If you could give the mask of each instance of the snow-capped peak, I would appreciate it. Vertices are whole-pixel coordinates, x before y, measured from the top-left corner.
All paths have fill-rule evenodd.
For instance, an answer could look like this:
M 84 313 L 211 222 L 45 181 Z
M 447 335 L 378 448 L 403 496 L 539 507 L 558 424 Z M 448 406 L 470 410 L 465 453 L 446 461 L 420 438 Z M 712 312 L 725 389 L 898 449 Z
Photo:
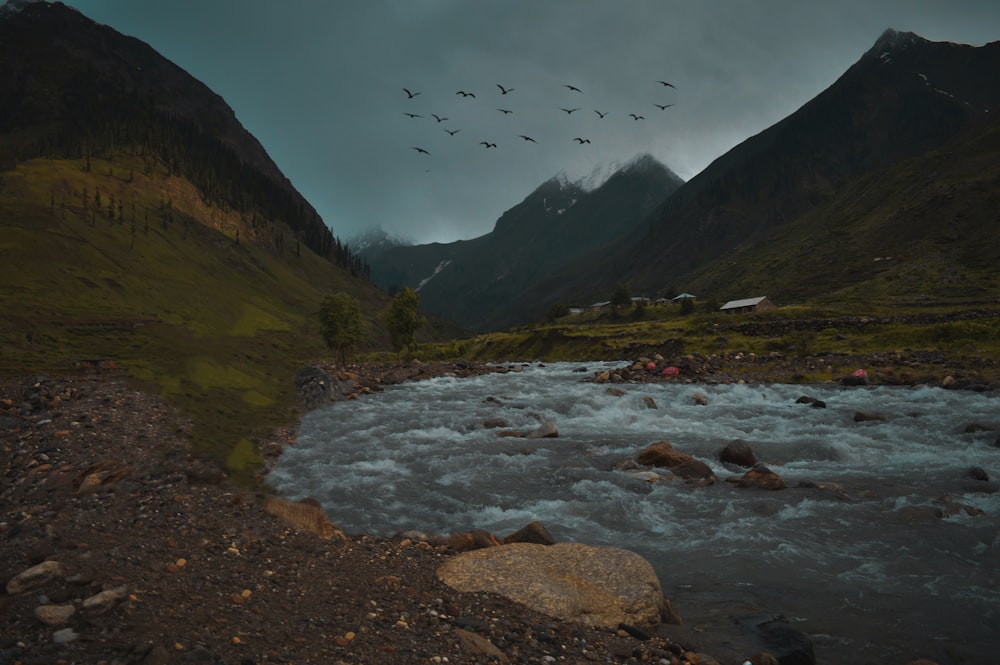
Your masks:
M 0 5 L 0 14 L 12 14 L 17 13 L 32 5 L 39 4 L 48 4 L 47 0 L 7 0 Z

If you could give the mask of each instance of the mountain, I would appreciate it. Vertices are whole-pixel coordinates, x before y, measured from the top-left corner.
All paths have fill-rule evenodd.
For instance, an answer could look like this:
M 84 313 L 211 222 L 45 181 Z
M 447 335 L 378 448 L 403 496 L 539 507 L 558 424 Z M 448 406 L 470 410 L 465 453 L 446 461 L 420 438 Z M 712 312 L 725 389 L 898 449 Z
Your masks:
M 393 247 L 374 255 L 365 253 L 373 281 L 390 290 L 407 286 L 420 290 L 421 308 L 474 329 L 495 329 L 528 322 L 538 310 L 538 303 L 524 301 L 523 294 L 559 269 L 629 234 L 649 213 L 683 183 L 679 178 L 649 155 L 641 155 L 616 171 L 596 189 L 588 190 L 560 175 L 545 182 L 518 204 L 505 212 L 489 233 L 475 239 L 451 243 Z
M 404 238 L 390 234 L 379 226 L 352 237 L 348 243 L 352 251 L 365 258 L 367 262 L 376 261 L 385 252 L 395 247 L 412 246 L 414 242 Z
M 244 129 L 229 106 L 219 96 L 144 43 L 96 23 L 62 3 L 20 0 L 4 5 L 0 27 L 0 89 L 5 103 L 0 107 L 0 126 L 4 131 L 0 170 L 32 157 L 63 156 L 85 158 L 113 146 L 140 144 L 154 149 L 174 175 L 181 175 L 195 184 L 208 200 L 229 206 L 245 215 L 252 211 L 268 219 L 282 220 L 291 232 L 287 237 L 276 231 L 270 237 L 255 226 L 253 237 L 273 244 L 296 241 L 356 272 L 365 269 L 344 248 L 312 207 L 280 171 L 257 140 Z M 142 168 L 151 168 L 147 159 Z
M 0 264 L 0 373 L 111 371 L 161 395 L 192 418 L 193 427 L 186 429 L 201 451 L 238 471 L 258 461 L 252 441 L 271 425 L 288 422 L 297 400 L 292 378 L 301 365 L 326 355 L 315 316 L 323 296 L 344 290 L 358 299 L 368 319 L 368 346 L 388 349 L 388 337 L 379 316 L 388 299 L 366 277 L 364 263 L 338 240 L 217 94 L 138 40 L 123 35 L 62 4 L 19 0 L 0 9 Z
M 996 265 L 998 223 L 993 202 L 998 194 L 996 136 L 1000 89 L 1000 41 L 979 47 L 927 40 L 915 34 L 887 30 L 861 59 L 827 89 L 790 116 L 730 150 L 669 197 L 634 233 L 600 256 L 576 265 L 551 286 L 550 297 L 557 299 L 575 295 L 584 301 L 596 292 L 591 285 L 625 281 L 636 291 L 655 292 L 670 284 L 702 296 L 722 300 L 766 294 L 779 302 L 833 296 L 841 289 L 865 283 L 872 276 L 875 259 L 893 255 L 893 272 L 920 276 L 895 285 L 904 297 L 931 291 L 963 264 L 943 263 L 927 271 L 926 251 L 934 251 L 933 237 L 948 236 L 954 260 L 988 253 Z M 936 197 L 948 202 L 929 207 L 919 201 Z

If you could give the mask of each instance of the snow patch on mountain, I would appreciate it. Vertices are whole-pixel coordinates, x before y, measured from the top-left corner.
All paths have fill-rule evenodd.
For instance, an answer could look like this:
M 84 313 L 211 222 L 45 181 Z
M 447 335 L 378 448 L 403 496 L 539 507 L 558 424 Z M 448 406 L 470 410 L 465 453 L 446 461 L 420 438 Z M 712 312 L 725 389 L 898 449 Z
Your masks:
M 441 261 L 430 276 L 420 281 L 418 285 L 415 290 L 419 292 L 421 289 L 443 270 L 452 262 L 450 259 L 446 259 Z

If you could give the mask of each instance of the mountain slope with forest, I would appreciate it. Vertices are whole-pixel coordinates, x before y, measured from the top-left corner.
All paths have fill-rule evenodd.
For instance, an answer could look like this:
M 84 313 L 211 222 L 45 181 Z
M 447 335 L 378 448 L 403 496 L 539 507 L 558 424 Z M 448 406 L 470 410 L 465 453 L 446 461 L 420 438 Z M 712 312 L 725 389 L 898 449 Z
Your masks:
M 200 450 L 239 473 L 258 464 L 254 441 L 272 426 L 289 422 L 296 398 L 292 377 L 301 365 L 326 354 L 315 317 L 323 296 L 344 290 L 360 301 L 368 322 L 366 347 L 388 348 L 388 339 L 380 315 L 387 299 L 367 278 L 365 263 L 338 240 L 217 94 L 141 42 L 98 24 L 61 3 L 6 4 L 0 20 L 0 216 L 0 292 L 5 316 L 0 321 L 0 371 L 7 373 L 113 371 L 159 393 L 193 417 L 189 434 Z

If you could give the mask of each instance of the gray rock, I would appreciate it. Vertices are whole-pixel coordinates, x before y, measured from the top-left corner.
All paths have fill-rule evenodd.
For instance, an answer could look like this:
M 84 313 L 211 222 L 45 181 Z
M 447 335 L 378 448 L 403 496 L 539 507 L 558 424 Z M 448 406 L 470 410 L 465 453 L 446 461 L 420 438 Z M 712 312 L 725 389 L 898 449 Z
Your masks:
M 553 617 L 586 625 L 615 629 L 621 622 L 651 630 L 659 624 L 665 601 L 659 581 L 651 565 L 641 555 L 622 549 L 563 542 L 548 546 L 529 543 L 515 543 L 463 553 L 448 559 L 436 572 L 447 585 L 464 592 L 494 592 Z
M 555 424 L 550 421 L 546 421 L 537 429 L 527 434 L 527 438 L 559 438 L 559 433 Z
M 332 399 L 334 382 L 331 376 L 319 367 L 307 366 L 300 369 L 295 376 L 295 382 L 300 401 L 306 410 L 313 410 L 329 404 Z
M 71 628 L 66 628 L 54 632 L 52 635 L 53 642 L 57 644 L 66 644 L 76 640 L 80 636 Z

